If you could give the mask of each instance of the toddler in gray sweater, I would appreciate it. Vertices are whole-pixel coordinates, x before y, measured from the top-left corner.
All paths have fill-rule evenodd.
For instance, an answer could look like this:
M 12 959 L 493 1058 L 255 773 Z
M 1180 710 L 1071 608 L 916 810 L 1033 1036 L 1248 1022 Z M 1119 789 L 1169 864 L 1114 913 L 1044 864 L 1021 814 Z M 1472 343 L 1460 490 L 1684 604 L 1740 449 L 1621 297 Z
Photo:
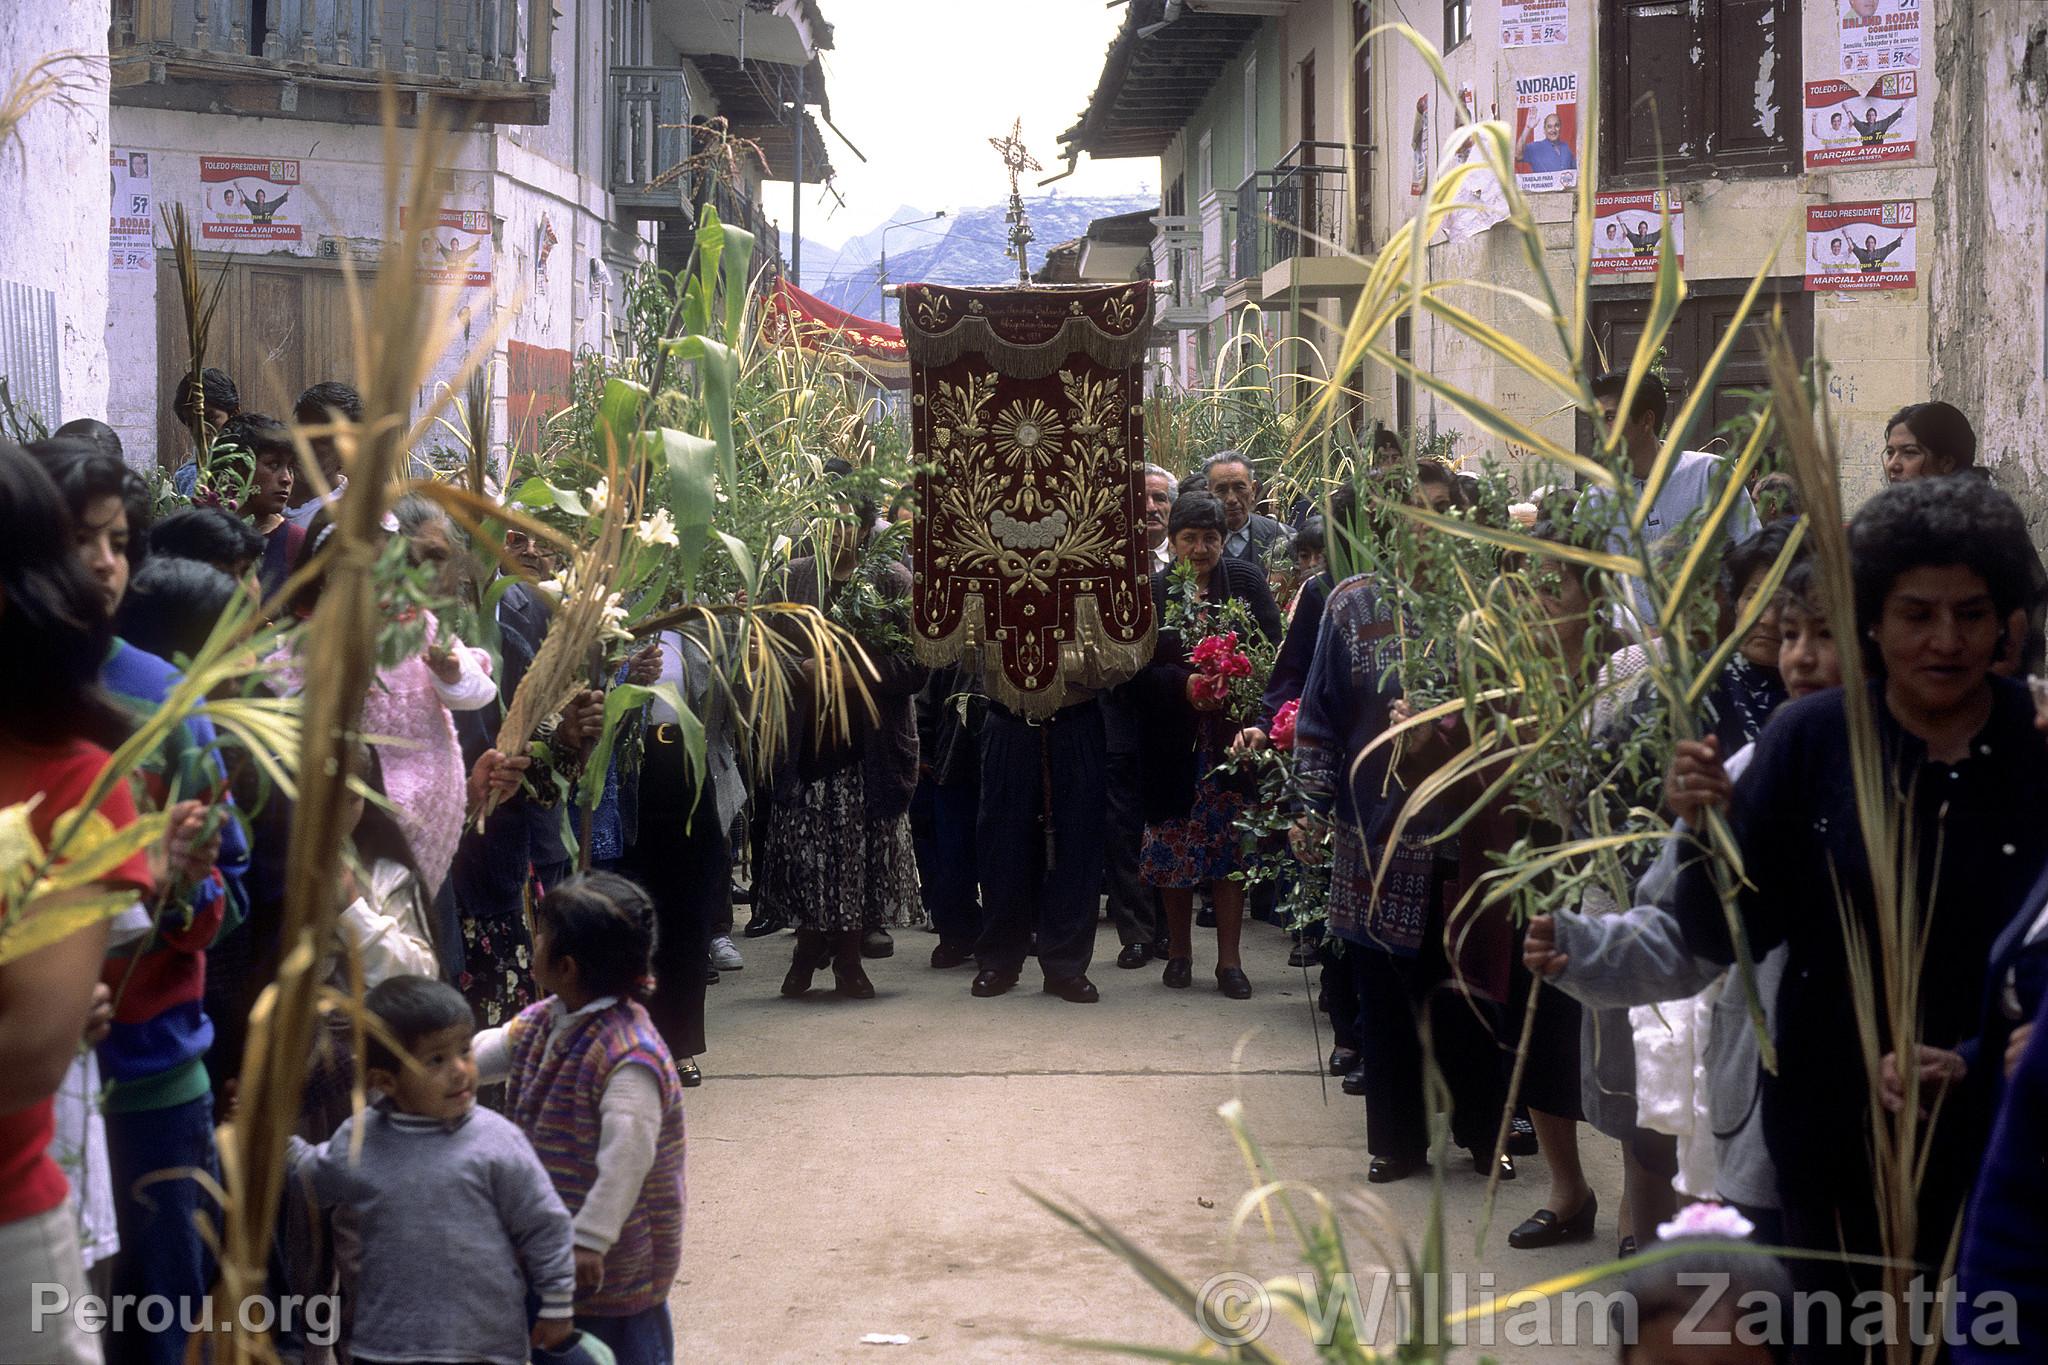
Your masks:
M 289 1155 L 294 1175 L 307 1181 L 319 1204 L 351 1206 L 359 1219 L 362 1259 L 353 1314 L 352 1357 L 362 1365 L 405 1365 L 410 1362 L 525 1365 L 531 1348 L 550 1353 L 570 1344 L 575 1289 L 572 1220 L 524 1133 L 496 1112 L 476 1108 L 477 1067 L 471 1052 L 474 1017 L 459 991 L 426 977 L 399 976 L 378 984 L 365 1003 L 416 1060 L 409 1067 L 371 1036 L 366 1080 L 387 1097 L 361 1115 L 359 1151 L 356 1119 L 346 1121 L 319 1147 L 293 1137 Z M 539 1305 L 529 1332 L 529 1294 Z

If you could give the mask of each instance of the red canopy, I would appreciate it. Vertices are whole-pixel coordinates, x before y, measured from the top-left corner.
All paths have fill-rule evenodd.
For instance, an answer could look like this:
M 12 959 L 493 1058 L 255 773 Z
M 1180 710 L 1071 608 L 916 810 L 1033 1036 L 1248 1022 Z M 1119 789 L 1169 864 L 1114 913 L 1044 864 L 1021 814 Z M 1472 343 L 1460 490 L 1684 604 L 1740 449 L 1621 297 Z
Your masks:
M 833 364 L 852 369 L 889 388 L 908 388 L 910 364 L 900 328 L 850 314 L 780 279 L 763 298 L 762 336 L 773 344 L 794 345 L 827 357 Z

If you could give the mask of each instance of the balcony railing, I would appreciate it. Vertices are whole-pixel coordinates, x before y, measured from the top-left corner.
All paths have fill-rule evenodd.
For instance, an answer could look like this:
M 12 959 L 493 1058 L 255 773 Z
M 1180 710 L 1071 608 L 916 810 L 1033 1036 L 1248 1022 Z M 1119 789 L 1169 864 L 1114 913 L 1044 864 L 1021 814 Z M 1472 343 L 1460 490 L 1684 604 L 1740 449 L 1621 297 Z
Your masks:
M 493 122 L 546 122 L 554 12 L 551 0 L 113 0 L 112 50 L 117 101 L 155 106 L 218 108 L 225 93 L 233 112 L 322 117 L 376 117 L 375 101 L 362 102 L 388 76 L 404 92 L 441 95 L 478 106 L 477 113 Z M 274 95 L 253 94 L 267 86 L 281 87 Z
M 1340 255 L 1363 248 L 1359 203 L 1351 192 L 1346 152 L 1362 157 L 1366 150 L 1338 143 L 1298 142 L 1274 168 L 1254 174 L 1240 185 L 1237 194 L 1236 278 L 1253 279 L 1274 265 L 1300 257 Z
M 688 122 L 690 110 L 687 82 L 681 70 L 637 67 L 613 67 L 611 74 L 611 186 L 618 208 L 651 216 L 681 215 L 683 193 L 678 170 L 690 154 Z
M 1161 215 L 1153 220 L 1158 231 L 1151 247 L 1156 276 L 1167 282 L 1156 292 L 1155 325 L 1167 330 L 1181 330 L 1202 325 L 1207 319 L 1207 302 L 1202 291 L 1202 237 L 1199 217 L 1184 215 Z

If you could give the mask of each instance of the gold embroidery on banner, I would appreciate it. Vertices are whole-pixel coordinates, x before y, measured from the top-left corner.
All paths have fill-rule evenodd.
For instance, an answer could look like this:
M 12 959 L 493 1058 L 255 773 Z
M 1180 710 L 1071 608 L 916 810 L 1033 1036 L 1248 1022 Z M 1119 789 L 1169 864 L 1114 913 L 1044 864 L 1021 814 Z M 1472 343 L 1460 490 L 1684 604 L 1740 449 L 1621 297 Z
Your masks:
M 947 296 L 934 292 L 925 292 L 919 296 L 915 309 L 916 324 L 926 331 L 943 330 L 952 320 L 949 315 L 950 301 Z
M 1102 321 L 1106 331 L 1129 332 L 1135 323 L 1137 310 L 1132 291 L 1127 289 L 1104 304 Z

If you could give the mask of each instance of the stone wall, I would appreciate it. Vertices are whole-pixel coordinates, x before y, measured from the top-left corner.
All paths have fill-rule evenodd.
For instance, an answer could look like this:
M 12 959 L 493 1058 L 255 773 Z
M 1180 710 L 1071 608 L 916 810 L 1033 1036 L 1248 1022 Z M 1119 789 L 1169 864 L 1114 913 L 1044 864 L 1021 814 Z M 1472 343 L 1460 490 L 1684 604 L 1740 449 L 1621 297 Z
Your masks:
M 1934 109 L 1931 138 L 1944 155 L 1935 201 L 1940 225 L 1932 257 L 1934 393 L 1963 407 L 1978 425 L 1981 461 L 2022 504 L 2042 541 L 2048 521 L 2048 395 L 2044 395 L 2048 339 L 2048 7 L 1997 0 L 1953 0 L 1938 7 L 1939 38 L 1934 57 L 1943 85 Z

